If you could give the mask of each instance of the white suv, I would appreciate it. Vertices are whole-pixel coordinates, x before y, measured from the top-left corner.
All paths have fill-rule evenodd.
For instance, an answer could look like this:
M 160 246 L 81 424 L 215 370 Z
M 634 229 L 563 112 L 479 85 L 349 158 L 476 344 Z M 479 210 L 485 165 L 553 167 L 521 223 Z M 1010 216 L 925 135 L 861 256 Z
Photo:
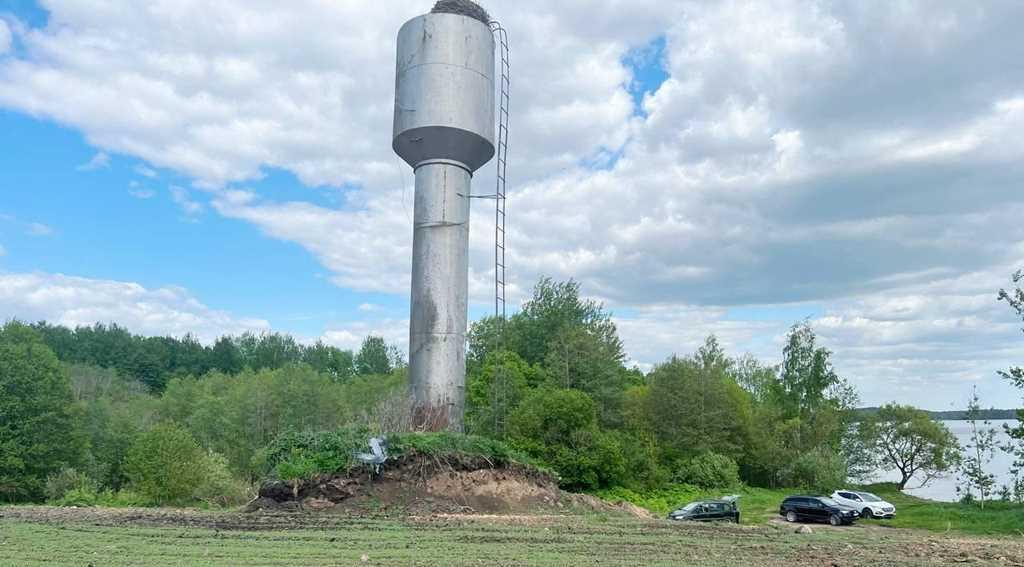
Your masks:
M 877 518 L 890 519 L 895 516 L 895 506 L 873 494 L 859 491 L 844 490 L 834 491 L 831 497 L 842 505 L 849 506 L 861 511 L 861 518 Z

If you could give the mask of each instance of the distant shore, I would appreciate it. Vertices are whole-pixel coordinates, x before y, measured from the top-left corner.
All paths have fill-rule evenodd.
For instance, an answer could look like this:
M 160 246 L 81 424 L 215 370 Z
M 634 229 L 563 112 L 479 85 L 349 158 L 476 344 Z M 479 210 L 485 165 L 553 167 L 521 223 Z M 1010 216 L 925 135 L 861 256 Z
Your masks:
M 1014 420 L 1018 418 L 1018 409 L 989 409 L 980 411 L 979 419 L 984 420 Z M 946 411 L 928 411 L 929 415 L 935 420 L 956 421 L 967 420 L 967 410 L 948 410 Z M 858 419 L 872 415 L 878 411 L 878 407 L 868 407 L 866 408 L 859 408 L 854 411 Z

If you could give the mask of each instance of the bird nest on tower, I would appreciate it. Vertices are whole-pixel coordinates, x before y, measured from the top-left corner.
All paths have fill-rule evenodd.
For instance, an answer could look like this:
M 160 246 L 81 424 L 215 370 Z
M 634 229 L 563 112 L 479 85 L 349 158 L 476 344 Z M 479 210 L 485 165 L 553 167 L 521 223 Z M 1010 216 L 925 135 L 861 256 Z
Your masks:
M 491 21 L 488 12 L 471 0 L 439 0 L 431 11 L 433 13 L 449 13 L 462 15 L 476 19 L 488 25 Z

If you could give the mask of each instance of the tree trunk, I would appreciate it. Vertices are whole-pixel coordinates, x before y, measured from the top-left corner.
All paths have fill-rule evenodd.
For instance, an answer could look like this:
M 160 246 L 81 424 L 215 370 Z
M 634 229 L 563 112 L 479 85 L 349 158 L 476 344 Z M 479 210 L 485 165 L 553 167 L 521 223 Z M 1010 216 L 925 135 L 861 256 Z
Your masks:
M 906 485 L 910 481 L 911 476 L 904 472 L 901 472 L 901 479 L 898 485 L 898 490 L 903 491 Z

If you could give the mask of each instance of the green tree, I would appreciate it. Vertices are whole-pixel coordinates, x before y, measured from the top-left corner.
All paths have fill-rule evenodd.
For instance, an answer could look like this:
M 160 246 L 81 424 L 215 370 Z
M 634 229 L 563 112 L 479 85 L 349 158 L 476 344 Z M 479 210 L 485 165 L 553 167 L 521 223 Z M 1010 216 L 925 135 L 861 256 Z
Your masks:
M 187 503 L 205 480 L 207 454 L 188 431 L 173 423 L 168 422 L 157 426 L 139 436 L 128 452 L 125 461 L 125 468 L 132 487 L 149 500 L 158 505 Z
M 994 490 L 996 483 L 996 478 L 989 468 L 998 448 L 997 431 L 987 419 L 983 420 L 980 427 L 978 423 L 981 413 L 980 399 L 975 386 L 968 407 L 966 418 L 971 428 L 971 434 L 968 443 L 964 447 L 965 455 L 960 466 L 961 485 L 957 487 L 958 492 L 963 492 L 964 497 L 973 499 L 974 492 L 978 493 L 978 501 L 982 509 Z
M 777 368 L 765 365 L 748 353 L 741 358 L 733 360 L 730 366 L 730 373 L 738 384 L 750 393 L 755 402 L 762 403 L 767 401 L 777 380 Z
M 347 381 L 355 375 L 355 360 L 352 352 L 327 345 L 319 341 L 313 345 L 305 348 L 303 354 L 303 361 L 319 372 L 327 374 L 336 381 L 341 382 Z
M 1018 409 L 1017 414 L 1017 426 L 1004 425 L 1004 430 L 1011 440 L 1001 448 L 1015 458 L 1011 468 L 1011 474 L 1014 480 L 1014 492 L 1018 501 L 1024 501 L 1024 459 L 1024 409 Z M 1024 279 L 1024 270 L 1015 272 L 1012 277 L 1014 288 L 1009 291 L 1002 289 L 999 293 L 999 301 L 1005 301 L 1018 316 L 1024 318 L 1024 289 L 1020 284 Z M 1024 390 L 1024 367 L 1014 367 L 1000 373 L 1002 377 L 1018 388 Z
M 729 373 L 730 364 L 714 337 L 710 337 L 692 358 L 673 358 L 656 368 L 649 376 L 649 394 L 646 398 L 649 429 L 653 431 L 664 454 L 666 464 L 683 461 L 688 458 L 708 452 L 714 452 L 736 459 L 741 458 L 746 448 L 752 414 L 750 396 L 734 381 Z
M 218 339 L 213 346 L 211 351 L 209 360 L 211 369 L 227 374 L 235 374 L 241 371 L 244 367 L 244 363 L 241 352 L 233 340 L 230 337 L 224 336 Z
M 770 388 L 769 400 L 779 411 L 781 421 L 791 423 L 787 428 L 792 435 L 788 443 L 794 451 L 807 451 L 824 446 L 833 451 L 840 451 L 843 437 L 853 422 L 852 411 L 858 401 L 855 390 L 834 371 L 831 361 L 831 351 L 817 345 L 817 337 L 808 322 L 793 325 L 783 351 L 783 362 L 777 379 Z
M 299 344 L 290 336 L 278 333 L 272 333 L 264 332 L 257 336 L 251 333 L 245 333 L 235 341 L 245 366 L 254 370 L 269 369 L 278 369 L 288 365 L 300 362 L 302 357 L 302 350 Z
M 67 365 L 67 370 L 76 400 L 81 408 L 81 432 L 89 439 L 87 456 L 82 464 L 83 471 L 106 487 L 117 490 L 127 482 L 123 468 L 124 456 L 139 434 L 151 424 L 158 400 L 148 394 L 145 387 L 137 381 L 124 378 L 114 370 L 83 364 Z
M 633 375 L 622 366 L 621 353 L 609 350 L 609 343 L 581 326 L 562 328 L 550 342 L 543 366 L 547 372 L 547 379 L 554 387 L 577 389 L 585 392 L 598 403 L 599 421 L 603 426 L 616 428 L 622 426 L 622 405 L 624 392 L 632 383 Z
M 66 373 L 54 354 L 43 342 L 39 334 L 30 327 L 17 322 L 9 322 L 0 329 L 0 497 L 15 501 L 42 499 L 46 477 L 66 466 L 75 466 L 83 456 L 85 441 L 78 431 L 78 416 L 73 403 L 72 392 Z
M 860 423 L 858 431 L 867 444 L 879 453 L 882 469 L 899 471 L 901 477 L 898 486 L 901 491 L 913 477 L 917 477 L 921 487 L 954 469 L 960 460 L 960 448 L 957 439 L 942 423 L 932 420 L 927 412 L 909 406 L 888 404 L 879 409 L 876 413 Z
M 501 439 L 506 437 L 508 418 L 526 394 L 530 385 L 536 385 L 541 379 L 542 371 L 537 367 L 528 365 L 517 354 L 506 351 L 490 353 L 482 367 L 467 376 L 466 399 L 466 425 L 467 433 Z
M 622 343 L 610 315 L 599 302 L 580 298 L 580 286 L 576 281 L 555 282 L 549 278 L 542 278 L 535 287 L 530 300 L 524 303 L 522 310 L 504 322 L 495 318 L 487 318 L 473 325 L 469 338 L 469 357 L 472 363 L 481 363 L 490 349 L 506 349 L 515 352 L 529 364 L 543 363 L 559 335 L 569 328 L 581 328 L 602 344 L 602 349 L 614 360 L 621 362 L 625 359 Z
M 356 374 L 363 376 L 370 375 L 382 375 L 391 373 L 393 369 L 394 350 L 390 349 L 382 337 L 368 336 L 364 340 L 359 351 L 356 355 L 354 361 Z

